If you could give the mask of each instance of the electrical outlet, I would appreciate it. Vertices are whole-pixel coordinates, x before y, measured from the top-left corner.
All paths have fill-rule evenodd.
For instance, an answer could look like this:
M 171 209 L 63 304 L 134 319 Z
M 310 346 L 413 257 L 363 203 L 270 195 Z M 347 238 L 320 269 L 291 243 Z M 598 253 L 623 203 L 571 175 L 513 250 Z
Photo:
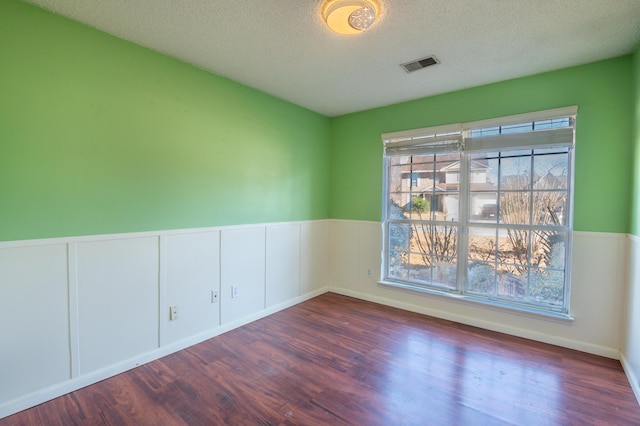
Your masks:
M 372 270 L 373 269 L 369 268 L 367 270 L 367 277 L 369 278 L 373 278 L 373 275 Z
M 178 307 L 176 306 L 171 306 L 170 309 L 170 319 L 171 321 L 176 320 L 179 318 Z
M 239 290 L 238 286 L 232 286 L 231 297 L 234 298 L 238 298 L 239 296 Z
M 211 293 L 211 303 L 217 303 L 219 300 L 219 295 L 217 290 L 213 290 Z

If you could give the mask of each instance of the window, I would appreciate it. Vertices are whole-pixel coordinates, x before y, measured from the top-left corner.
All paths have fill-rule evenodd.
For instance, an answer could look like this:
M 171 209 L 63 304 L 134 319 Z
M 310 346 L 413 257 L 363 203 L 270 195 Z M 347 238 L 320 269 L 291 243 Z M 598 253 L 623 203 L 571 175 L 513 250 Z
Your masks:
M 415 188 L 419 186 L 419 173 L 417 173 L 413 172 L 415 173 L 410 173 L 409 175 L 411 182 L 411 187 Z
M 571 212 L 574 133 L 576 108 L 571 107 L 477 122 L 385 134 L 384 235 L 384 283 L 420 290 L 451 294 L 479 301 L 539 312 L 569 314 L 569 266 L 572 228 Z M 413 177 L 419 175 L 422 179 L 414 184 Z

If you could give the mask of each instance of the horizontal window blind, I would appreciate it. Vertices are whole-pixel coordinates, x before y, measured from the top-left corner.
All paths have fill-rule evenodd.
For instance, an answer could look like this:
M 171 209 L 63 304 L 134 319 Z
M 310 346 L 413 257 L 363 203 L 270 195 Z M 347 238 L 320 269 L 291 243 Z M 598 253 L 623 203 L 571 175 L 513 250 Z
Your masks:
M 577 111 L 577 106 L 560 108 L 466 123 L 460 123 L 382 134 L 386 156 L 431 154 L 436 153 L 459 151 L 475 152 L 507 149 L 557 147 L 572 147 L 574 143 L 574 122 Z
M 432 153 L 458 151 L 462 146 L 462 134 L 454 135 L 436 135 L 414 139 L 389 142 L 385 143 L 385 155 L 415 155 Z
M 464 139 L 464 150 L 468 152 L 487 151 L 507 149 L 528 148 L 559 147 L 573 146 L 574 136 L 573 128 L 562 128 L 558 129 L 536 130 L 523 133 L 503 134 L 492 136 L 468 137 Z

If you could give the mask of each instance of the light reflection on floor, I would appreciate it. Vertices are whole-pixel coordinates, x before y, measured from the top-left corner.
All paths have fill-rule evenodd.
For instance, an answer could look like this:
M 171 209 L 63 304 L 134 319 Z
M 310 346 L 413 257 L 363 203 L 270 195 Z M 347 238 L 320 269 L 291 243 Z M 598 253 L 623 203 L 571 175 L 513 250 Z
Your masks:
M 502 348 L 491 349 L 488 345 L 477 347 L 459 348 L 460 343 L 448 342 L 424 330 L 415 329 L 400 333 L 403 339 L 398 341 L 389 356 L 384 379 L 381 383 L 388 412 L 404 412 L 406 424 L 481 425 L 515 424 L 520 425 L 541 425 L 538 413 L 543 411 L 547 422 L 557 412 L 557 420 L 550 424 L 561 424 L 563 416 L 559 377 L 552 369 L 528 360 L 525 354 Z M 432 413 L 438 413 L 436 418 Z

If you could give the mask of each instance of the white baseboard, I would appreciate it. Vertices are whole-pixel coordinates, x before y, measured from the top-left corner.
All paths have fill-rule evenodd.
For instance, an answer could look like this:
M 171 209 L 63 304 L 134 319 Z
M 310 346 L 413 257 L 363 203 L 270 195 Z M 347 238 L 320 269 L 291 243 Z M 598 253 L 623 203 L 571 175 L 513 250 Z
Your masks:
M 627 360 L 623 352 L 620 355 L 620 361 L 627 377 L 629 381 L 631 387 L 639 404 L 640 404 L 640 381 L 638 377 L 634 372 Z

